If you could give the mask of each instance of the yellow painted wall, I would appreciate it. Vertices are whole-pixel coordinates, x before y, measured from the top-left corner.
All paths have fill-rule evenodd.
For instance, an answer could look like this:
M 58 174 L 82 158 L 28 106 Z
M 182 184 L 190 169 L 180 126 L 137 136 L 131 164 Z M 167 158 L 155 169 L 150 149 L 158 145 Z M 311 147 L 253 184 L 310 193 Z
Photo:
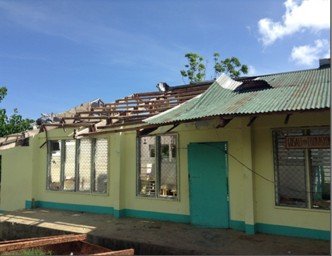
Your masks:
M 315 229 L 324 230 L 330 230 L 330 211 L 326 210 L 309 209 L 275 206 L 274 185 L 255 175 L 255 192 L 255 219 L 256 223 L 272 224 Z M 321 113 L 317 112 L 315 113 L 309 113 L 295 114 L 290 117 L 288 124 L 284 124 L 285 115 L 268 115 L 256 120 L 253 127 L 254 154 L 253 154 L 255 170 L 270 180 L 274 180 L 273 146 L 272 135 L 272 128 L 283 127 L 295 127 L 318 126 L 330 125 L 330 112 Z
M 51 191 L 46 189 L 47 167 L 47 147 L 46 143 L 41 149 L 40 146 L 46 141 L 45 133 L 42 133 L 35 138 L 33 148 L 35 159 L 34 164 L 33 187 L 33 198 L 37 201 L 42 201 L 62 203 L 73 204 L 77 204 L 97 206 L 112 206 L 112 188 L 114 188 L 113 181 L 109 177 L 109 181 L 111 180 L 109 194 L 97 194 L 85 192 L 56 191 Z M 48 140 L 64 139 L 68 139 L 72 138 L 73 130 L 68 128 L 65 132 L 63 129 L 55 129 L 48 132 Z M 112 152 L 116 149 L 114 147 L 110 147 L 109 155 L 116 155 Z M 114 171 L 114 167 L 112 162 L 111 166 L 110 177 Z M 115 144 L 111 137 L 109 141 L 110 144 Z
M 258 117 L 251 127 L 247 127 L 250 117 L 239 117 L 234 119 L 224 128 L 215 129 L 217 120 L 183 124 L 172 131 L 178 134 L 178 145 L 179 189 L 178 200 L 169 200 L 160 198 L 146 198 L 136 196 L 136 132 L 131 132 L 112 134 L 101 136 L 109 139 L 109 170 L 109 193 L 105 195 L 78 192 L 46 191 L 47 159 L 46 145 L 39 147 L 46 141 L 45 132 L 31 139 L 31 147 L 19 147 L 2 151 L 3 159 L 3 171 L 1 193 L 0 209 L 5 210 L 23 209 L 25 201 L 33 198 L 38 201 L 112 207 L 117 210 L 126 209 L 185 215 L 190 215 L 189 206 L 188 162 L 187 147 L 190 142 L 228 142 L 229 153 L 264 176 L 272 180 L 274 179 L 272 136 L 272 128 L 281 127 L 313 126 L 330 125 L 329 111 L 325 113 L 311 113 L 295 114 L 291 116 L 288 124 L 284 125 L 285 115 L 266 115 Z M 329 211 L 304 209 L 275 206 L 274 191 L 274 185 L 263 180 L 259 177 L 253 175 L 233 158 L 228 157 L 229 168 L 230 220 L 244 221 L 248 224 L 260 223 L 329 230 Z M 48 139 L 61 139 L 72 138 L 73 130 L 54 129 L 48 132 Z
M 124 201 L 122 208 L 157 212 L 172 213 L 176 214 L 189 215 L 189 195 L 188 172 L 188 163 L 187 148 L 189 143 L 194 142 L 212 142 L 225 141 L 229 142 L 229 152 L 238 155 L 241 159 L 243 156 L 243 150 L 245 146 L 242 139 L 242 119 L 234 119 L 225 129 L 215 129 L 216 122 L 201 122 L 195 126 L 195 124 L 180 125 L 174 132 L 178 134 L 179 160 L 179 196 L 178 200 L 170 200 L 159 198 L 149 198 L 136 196 L 136 133 L 125 133 L 123 140 L 123 149 L 126 153 L 122 162 L 121 177 L 123 186 L 120 193 L 124 193 L 122 198 Z M 230 205 L 231 218 L 240 220 L 244 219 L 243 177 L 244 176 L 243 167 L 233 159 L 229 159 L 229 176 L 230 200 L 238 203 Z
M 25 209 L 25 200 L 31 198 L 32 192 L 32 174 L 33 170 L 32 155 L 32 147 L 17 147 L 1 151 L 0 153 L 2 156 L 2 170 L 1 191 L 0 210 L 10 210 Z

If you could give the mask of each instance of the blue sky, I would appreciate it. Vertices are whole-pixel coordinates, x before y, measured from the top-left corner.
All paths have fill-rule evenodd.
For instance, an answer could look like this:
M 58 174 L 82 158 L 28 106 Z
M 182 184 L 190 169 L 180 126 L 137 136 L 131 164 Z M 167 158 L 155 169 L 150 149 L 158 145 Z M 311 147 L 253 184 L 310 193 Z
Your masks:
M 212 68 L 212 56 L 215 51 L 220 52 L 222 58 L 235 56 L 251 68 L 250 74 L 254 75 L 318 67 L 318 58 L 330 56 L 330 4 L 329 0 L 290 0 L 278 1 L 258 0 L 254 1 L 242 0 L 227 1 L 219 0 L 158 0 L 135 0 L 116 1 L 100 0 L 90 1 L 79 0 L 55 1 L 47 0 L 7 1 L 0 0 L 0 86 L 8 87 L 8 94 L 0 107 L 6 108 L 9 113 L 16 107 L 24 117 L 37 118 L 42 113 L 57 113 L 96 98 L 109 102 L 136 92 L 153 91 L 157 83 L 162 81 L 172 85 L 184 84 L 180 72 L 185 63 L 184 55 L 188 52 L 198 52 L 208 60 L 207 67 Z M 207 72 L 207 79 L 211 79 L 211 72 Z

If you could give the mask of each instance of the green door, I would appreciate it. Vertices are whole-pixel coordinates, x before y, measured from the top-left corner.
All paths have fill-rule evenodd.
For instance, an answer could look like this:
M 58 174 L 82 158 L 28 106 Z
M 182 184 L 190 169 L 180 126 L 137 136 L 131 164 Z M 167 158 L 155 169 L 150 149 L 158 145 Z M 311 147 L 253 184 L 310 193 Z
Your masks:
M 227 161 L 225 151 L 227 148 L 227 144 L 222 142 L 209 143 L 190 143 L 188 147 L 189 173 L 190 210 L 191 224 L 209 227 L 216 227 L 229 228 L 229 223 L 228 190 Z

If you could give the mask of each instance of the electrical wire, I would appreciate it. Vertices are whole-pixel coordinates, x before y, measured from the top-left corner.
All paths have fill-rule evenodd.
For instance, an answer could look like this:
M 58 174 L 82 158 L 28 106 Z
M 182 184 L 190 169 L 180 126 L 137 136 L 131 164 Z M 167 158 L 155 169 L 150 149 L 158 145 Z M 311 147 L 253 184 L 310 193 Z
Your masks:
M 227 151 L 217 146 L 213 145 L 212 145 L 209 143 L 204 142 L 200 142 L 198 143 L 203 144 L 207 146 L 215 148 L 219 150 L 232 158 L 237 162 L 244 167 L 249 171 L 255 175 L 261 178 L 266 181 L 271 183 L 279 188 L 285 188 L 290 190 L 294 192 L 301 193 L 311 194 L 315 194 L 318 192 L 313 192 L 305 190 L 299 190 L 289 187 L 290 186 L 281 185 L 274 181 L 262 175 L 256 171 L 249 167 L 241 161 L 236 157 Z M 180 149 L 185 149 L 187 150 L 189 148 L 177 148 Z

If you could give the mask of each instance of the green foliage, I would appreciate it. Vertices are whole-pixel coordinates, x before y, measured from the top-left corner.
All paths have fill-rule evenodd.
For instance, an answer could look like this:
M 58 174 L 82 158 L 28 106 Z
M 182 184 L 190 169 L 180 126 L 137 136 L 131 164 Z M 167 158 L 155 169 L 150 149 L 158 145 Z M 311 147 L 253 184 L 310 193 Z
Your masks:
M 187 53 L 185 56 L 187 59 L 189 63 L 185 65 L 186 69 L 187 70 L 181 70 L 180 72 L 182 76 L 188 78 L 188 79 L 190 83 L 194 83 L 202 81 L 205 79 L 205 74 L 206 68 L 204 64 L 203 63 L 203 57 L 198 54 L 194 53 Z
M 222 73 L 224 73 L 228 75 L 233 78 L 239 77 L 242 74 L 247 74 L 248 72 L 248 66 L 246 65 L 241 65 L 241 64 L 238 58 L 234 57 L 223 59 L 225 60 L 220 60 L 220 54 L 216 52 L 215 52 L 213 58 L 214 56 L 214 63 L 215 63 L 214 67 L 215 73 L 215 77 L 217 77 Z
M 25 131 L 31 129 L 31 123 L 34 121 L 31 119 L 25 119 L 19 114 L 17 109 L 14 109 L 14 113 L 10 116 L 8 117 L 5 109 L 0 109 L 0 137 L 11 134 Z M 0 87 L 0 102 L 3 100 L 7 93 L 7 89 L 4 87 Z
M 2 101 L 7 94 L 7 88 L 5 87 L 0 87 L 0 103 Z
M 222 73 L 226 74 L 233 78 L 239 77 L 242 74 L 248 74 L 248 65 L 242 65 L 238 58 L 234 57 L 223 59 L 225 60 L 220 60 L 220 54 L 216 51 L 213 56 L 214 62 L 214 78 L 218 77 Z M 203 81 L 205 79 L 206 71 L 206 66 L 203 64 L 204 58 L 200 55 L 196 53 L 188 53 L 184 56 L 187 58 L 188 62 L 185 66 L 186 70 L 181 70 L 180 72 L 182 77 L 188 79 L 189 83 L 194 83 Z

